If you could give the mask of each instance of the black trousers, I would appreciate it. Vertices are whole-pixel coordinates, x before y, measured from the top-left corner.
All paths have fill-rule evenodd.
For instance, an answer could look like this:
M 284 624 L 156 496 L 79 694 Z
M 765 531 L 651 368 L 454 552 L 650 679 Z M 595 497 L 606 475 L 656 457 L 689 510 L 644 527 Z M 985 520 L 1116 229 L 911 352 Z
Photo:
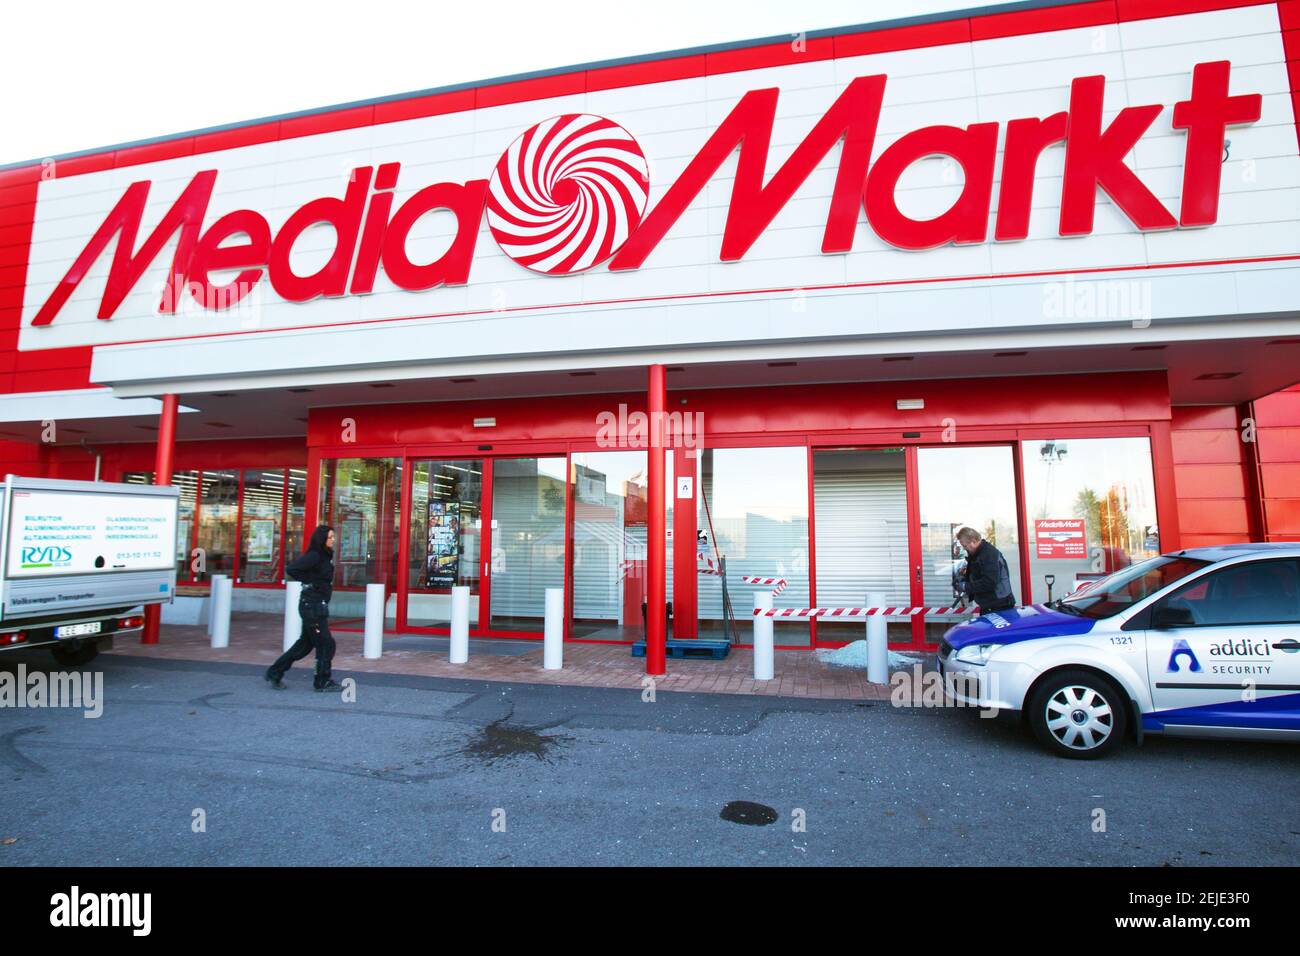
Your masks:
M 299 603 L 299 611 L 302 624 L 301 637 L 266 671 L 269 679 L 280 680 L 293 663 L 304 658 L 315 649 L 316 659 L 314 685 L 319 687 L 331 680 L 331 664 L 337 645 L 328 628 L 328 603 L 317 595 L 303 594 Z

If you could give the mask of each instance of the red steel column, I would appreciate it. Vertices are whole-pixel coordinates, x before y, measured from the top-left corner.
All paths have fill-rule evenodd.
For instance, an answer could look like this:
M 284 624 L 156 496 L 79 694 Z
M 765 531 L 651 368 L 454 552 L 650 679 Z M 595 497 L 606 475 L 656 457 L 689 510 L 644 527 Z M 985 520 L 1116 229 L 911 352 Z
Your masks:
M 173 468 L 174 451 L 178 404 L 178 397 L 174 394 L 164 394 L 162 398 L 162 409 L 160 415 L 155 464 L 154 485 L 170 485 Z M 142 644 L 159 644 L 160 620 L 161 608 L 157 603 L 144 607 L 144 625 L 142 636 Z
M 665 565 L 666 549 L 664 443 L 663 427 L 666 405 L 666 370 L 662 364 L 649 365 L 647 408 L 650 420 L 650 443 L 648 461 L 648 502 L 646 674 L 658 677 L 666 673 L 666 635 L 665 631 L 666 593 Z
M 674 564 L 674 595 L 673 632 L 674 638 L 696 638 L 698 634 L 697 587 L 698 580 L 696 490 L 694 486 L 698 448 L 678 447 L 678 442 L 674 441 L 670 450 L 674 461 L 673 475 L 678 480 L 684 477 L 692 477 L 692 495 L 688 498 L 679 498 L 675 488 L 668 488 L 666 492 L 674 501 L 673 544 Z

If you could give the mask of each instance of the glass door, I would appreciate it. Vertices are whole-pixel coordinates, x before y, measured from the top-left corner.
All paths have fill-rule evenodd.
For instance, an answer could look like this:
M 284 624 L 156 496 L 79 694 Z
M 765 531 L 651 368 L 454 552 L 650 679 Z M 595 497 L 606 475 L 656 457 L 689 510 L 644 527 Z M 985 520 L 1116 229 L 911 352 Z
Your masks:
M 334 551 L 335 583 L 331 607 L 331 615 L 341 623 L 348 619 L 363 620 L 365 613 L 365 586 L 370 583 L 384 583 L 390 596 L 385 617 L 395 620 L 396 602 L 396 574 L 401 523 L 401 458 L 353 458 L 349 459 L 326 459 L 321 462 L 319 521 L 334 526 L 336 539 Z
M 868 594 L 878 595 L 882 606 L 905 606 L 912 603 L 907 506 L 907 456 L 903 448 L 816 449 L 813 453 L 816 582 L 815 605 L 822 607 L 853 607 L 865 605 Z M 817 643 L 838 643 L 864 639 L 863 619 L 839 620 L 829 617 L 815 621 Z M 890 620 L 887 627 L 890 642 L 911 643 L 912 629 L 908 620 Z
M 571 582 L 569 636 L 577 639 L 630 642 L 642 639 L 646 580 L 648 501 L 647 453 L 643 451 L 573 453 L 571 461 L 572 507 L 572 547 L 570 553 Z
M 469 618 L 471 633 L 479 633 L 482 574 L 484 459 L 461 460 L 411 460 L 411 484 L 405 595 L 406 626 L 418 628 L 450 628 L 452 586 L 470 587 Z
M 565 587 L 566 515 L 568 500 L 567 459 L 563 456 L 549 457 L 493 458 L 490 464 L 490 556 L 487 562 L 488 630 L 498 634 L 534 634 L 543 631 L 545 590 Z
M 917 466 L 919 501 L 919 548 L 914 578 L 921 586 L 920 603 L 929 606 L 950 606 L 960 598 L 959 576 L 966 554 L 956 543 L 957 532 L 965 526 L 974 529 L 1006 558 L 1012 591 L 1018 601 L 1023 600 L 1015 468 L 1012 447 L 1005 445 L 975 446 L 947 446 L 917 448 Z M 949 619 L 927 617 L 916 621 L 914 635 L 933 645 L 954 622 Z

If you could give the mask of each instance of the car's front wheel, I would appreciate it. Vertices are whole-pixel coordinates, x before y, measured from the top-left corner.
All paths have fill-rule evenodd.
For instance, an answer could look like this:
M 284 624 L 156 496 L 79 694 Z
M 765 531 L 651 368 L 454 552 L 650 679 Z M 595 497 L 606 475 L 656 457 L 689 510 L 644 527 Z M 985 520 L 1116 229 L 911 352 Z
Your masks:
M 1123 739 L 1127 725 L 1127 701 L 1122 691 L 1113 681 L 1094 672 L 1082 670 L 1067 670 L 1050 675 L 1034 690 L 1028 711 L 1028 718 L 1035 736 L 1046 747 L 1058 755 L 1074 759 L 1096 759 L 1112 751 Z

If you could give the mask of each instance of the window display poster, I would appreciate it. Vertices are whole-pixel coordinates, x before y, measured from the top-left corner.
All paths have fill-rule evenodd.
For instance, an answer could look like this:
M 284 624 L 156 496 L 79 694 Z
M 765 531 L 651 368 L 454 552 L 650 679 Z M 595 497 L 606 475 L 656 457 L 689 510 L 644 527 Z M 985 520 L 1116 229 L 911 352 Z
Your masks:
M 338 536 L 339 540 L 338 559 L 340 563 L 351 564 L 364 563 L 366 559 L 366 521 L 364 517 L 345 518 L 340 524 Z
M 187 560 L 189 556 L 189 547 L 192 535 L 192 519 L 188 517 L 180 517 L 177 522 L 176 560 L 181 561 Z
M 452 587 L 458 580 L 460 545 L 460 503 L 456 501 L 429 501 L 428 506 L 428 542 L 426 564 L 426 585 L 431 588 Z
M 274 519 L 251 519 L 248 524 L 247 561 L 251 563 L 270 563 L 274 557 L 274 543 L 276 535 L 276 523 Z
M 1082 559 L 1087 557 L 1087 549 L 1085 531 L 1085 520 L 1081 518 L 1073 519 L 1035 519 L 1036 556 L 1040 559 Z

